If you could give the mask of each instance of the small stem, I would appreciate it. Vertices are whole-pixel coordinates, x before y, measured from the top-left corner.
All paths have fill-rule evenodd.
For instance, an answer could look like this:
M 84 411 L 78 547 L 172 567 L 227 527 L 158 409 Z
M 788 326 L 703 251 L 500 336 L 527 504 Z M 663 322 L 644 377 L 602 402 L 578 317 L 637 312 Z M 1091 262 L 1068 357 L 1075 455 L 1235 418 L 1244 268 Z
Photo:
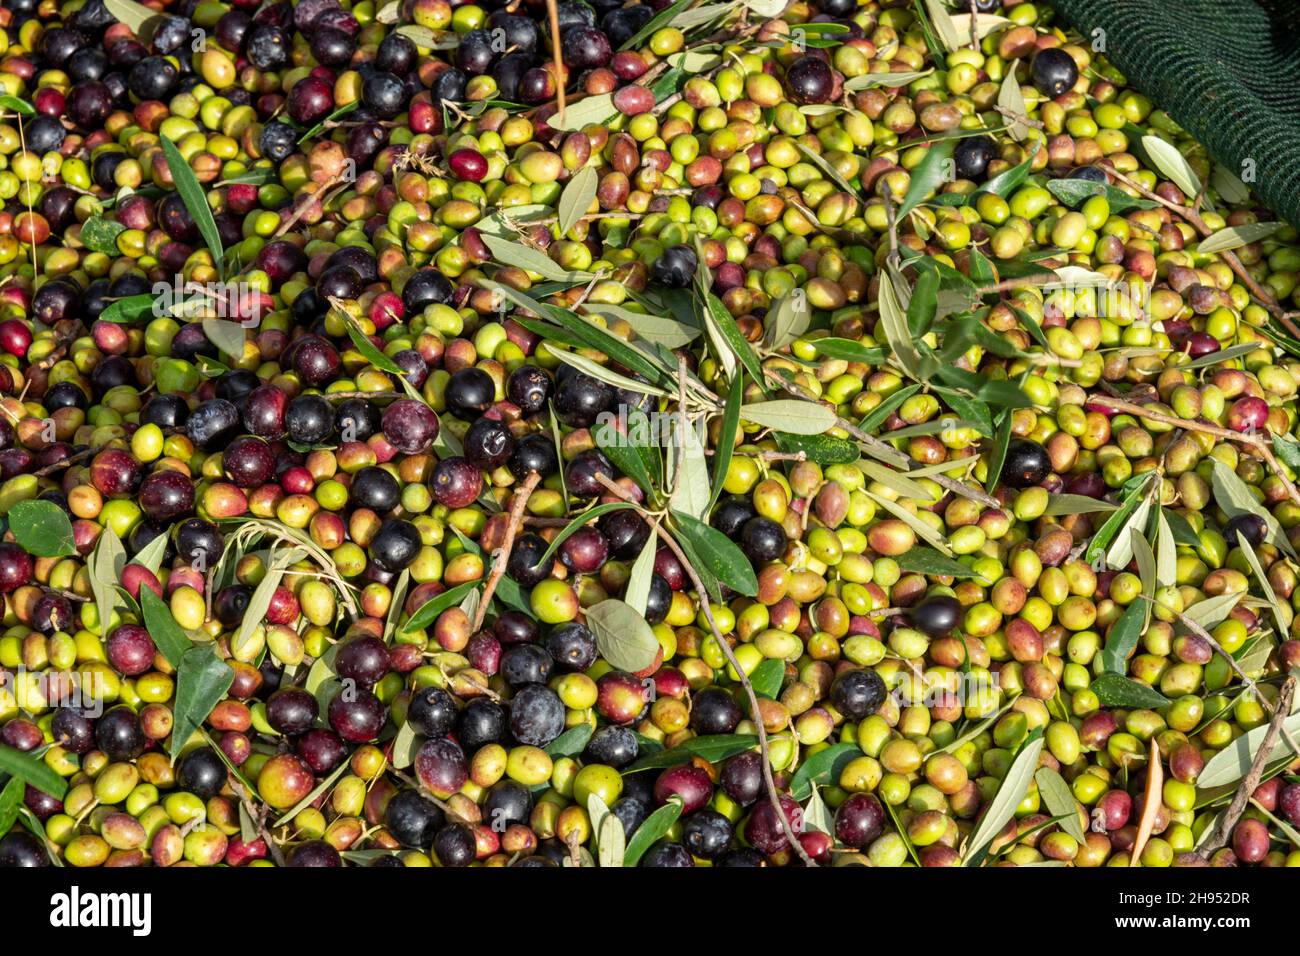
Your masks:
M 756 694 L 748 677 L 714 619 L 707 591 L 694 566 L 671 534 L 665 532 L 660 536 L 682 565 L 699 597 L 701 609 L 717 643 L 737 675 L 746 693 L 759 742 L 762 770 L 769 799 L 787 839 L 794 851 L 807 866 L 816 868 L 817 864 L 805 851 L 784 813 L 772 774 L 769 745 Z M 633 504 L 643 517 L 657 529 L 662 530 L 657 516 L 643 508 L 620 487 L 598 472 L 595 478 L 612 493 Z
M 489 607 L 491 599 L 501 579 L 504 575 L 517 533 L 522 523 L 524 510 L 531 495 L 541 480 L 541 474 L 533 470 L 515 495 L 509 516 L 509 521 L 501 548 L 496 551 L 493 558 L 493 567 L 480 600 L 470 633 L 475 633 L 481 628 Z
M 276 865 L 281 867 L 285 867 L 285 859 L 281 850 L 272 838 L 265 824 L 264 814 L 259 813 L 253 804 L 249 793 L 242 783 L 232 775 L 228 775 L 228 782 L 232 790 L 240 800 L 250 818 L 254 823 Z
M 563 63 L 557 4 L 556 0 L 546 0 L 551 36 L 552 54 L 556 69 L 557 103 L 558 107 L 557 116 L 560 122 L 564 121 L 566 106 L 566 81 Z
M 1290 715 L 1292 699 L 1296 688 L 1297 678 L 1290 675 L 1281 688 L 1274 714 L 1248 773 L 1239 786 L 1229 806 L 1220 819 L 1212 837 L 1198 852 L 1206 859 L 1226 843 L 1232 830 L 1244 811 L 1251 796 L 1260 783 L 1260 779 L 1272 753 L 1284 720 Z

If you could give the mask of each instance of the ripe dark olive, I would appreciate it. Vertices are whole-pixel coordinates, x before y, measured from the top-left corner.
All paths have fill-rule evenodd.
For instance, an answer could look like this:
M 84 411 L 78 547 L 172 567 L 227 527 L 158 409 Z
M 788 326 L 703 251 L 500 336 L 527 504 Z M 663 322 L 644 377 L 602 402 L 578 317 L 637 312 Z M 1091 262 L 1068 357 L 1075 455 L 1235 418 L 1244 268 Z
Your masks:
M 445 399 L 448 411 L 461 420 L 471 421 L 476 419 L 494 402 L 496 385 L 490 375 L 481 369 L 471 366 L 457 371 L 449 378 L 445 391 Z
M 691 855 L 704 859 L 715 860 L 727 851 L 733 837 L 733 831 L 730 821 L 723 815 L 715 810 L 703 809 L 693 814 L 684 821 L 682 827 L 682 842 Z
M 1028 439 L 1015 439 L 1009 444 L 1000 479 L 1006 484 L 1014 488 L 1026 488 L 1041 484 L 1051 472 L 1051 460 L 1044 447 Z
M 287 866 L 294 868 L 326 868 L 341 867 L 343 863 L 338 851 L 331 845 L 323 840 L 311 840 L 299 844 L 290 851 L 286 860 Z
M 557 472 L 559 463 L 553 438 L 537 433 L 526 436 L 517 443 L 506 466 L 517 480 L 525 480 L 530 473 L 535 471 L 545 478 Z
M 613 467 L 603 453 L 596 449 L 590 449 L 581 453 L 572 460 L 565 469 L 564 481 L 573 495 L 583 498 L 595 497 L 605 492 L 605 487 L 595 476 L 599 474 L 604 475 L 608 480 L 613 480 L 615 473 Z M 624 512 L 613 512 L 618 515 Z
M 507 565 L 507 572 L 512 580 L 527 588 L 533 587 L 550 576 L 554 566 L 554 557 L 547 557 L 543 562 L 542 558 L 549 546 L 545 540 L 535 533 L 527 532 L 517 537 Z
M 364 689 L 347 690 L 335 696 L 328 708 L 328 718 L 331 728 L 345 740 L 355 743 L 363 743 L 377 738 L 387 718 L 387 708 L 375 695 Z
M 157 424 L 161 429 L 179 427 L 185 424 L 190 414 L 188 406 L 179 395 L 155 395 L 140 412 L 140 424 Z
M 873 794 L 853 793 L 836 810 L 834 820 L 835 836 L 845 845 L 860 849 L 865 847 L 882 835 L 884 829 L 885 813 L 879 800 Z
M 216 796 L 225 785 L 227 778 L 227 771 L 224 763 L 214 750 L 209 747 L 204 747 L 193 751 L 183 757 L 177 766 L 176 777 L 179 788 L 206 800 Z
M 594 664 L 597 656 L 597 647 L 594 635 L 585 625 L 574 622 L 570 622 L 558 626 L 551 631 L 546 640 L 546 648 L 560 671 L 579 672 L 584 671 Z
M 884 702 L 886 695 L 886 688 L 883 679 L 873 670 L 855 669 L 841 673 L 833 682 L 831 688 L 831 702 L 840 713 L 852 720 L 860 720 L 875 713 Z
M 740 541 L 742 551 L 753 564 L 757 565 L 776 560 L 784 553 L 788 541 L 784 530 L 780 524 L 766 517 L 757 516 L 746 521 L 741 530 Z
M 439 462 L 435 468 L 430 484 L 433 497 L 442 505 L 451 509 L 465 508 L 477 500 L 483 489 L 483 476 L 481 470 L 462 457 L 449 457 Z
M 0 868 L 27 868 L 44 867 L 50 865 L 48 853 L 37 839 L 20 826 L 15 826 L 7 835 L 0 840 Z
M 351 639 L 342 645 L 335 660 L 335 671 L 343 678 L 353 680 L 364 686 L 370 687 L 382 680 L 391 668 L 391 659 L 388 647 L 381 639 L 371 636 L 362 636 Z
M 118 762 L 131 761 L 144 752 L 146 741 L 139 719 L 129 707 L 119 706 L 110 709 L 102 715 L 96 723 L 95 732 L 96 745 L 110 760 Z
M 371 543 L 369 551 L 372 558 L 381 569 L 394 573 L 398 573 L 408 567 L 418 554 L 422 544 L 420 533 L 411 522 L 398 518 L 391 518 L 384 521 Z
M 537 623 L 530 617 L 522 612 L 515 610 L 506 610 L 499 615 L 493 627 L 493 634 L 503 646 L 536 641 L 540 635 Z
M 513 823 L 527 823 L 531 814 L 533 803 L 531 794 L 527 788 L 517 782 L 505 779 L 492 786 L 484 800 L 482 815 L 484 820 L 493 828 L 502 828 Z
M 524 365 L 514 371 L 509 378 L 506 391 L 508 400 L 517 406 L 524 415 L 532 415 L 542 411 L 551 392 L 553 383 L 548 373 L 536 366 Z
M 630 764 L 637 758 L 639 749 L 635 733 L 630 728 L 612 725 L 603 727 L 595 732 L 585 748 L 584 755 L 587 760 L 620 769 Z
M 514 450 L 515 440 L 508 427 L 504 422 L 484 417 L 477 420 L 465 435 L 463 442 L 466 459 L 477 469 L 490 471 L 506 463 Z
M 639 865 L 646 868 L 678 868 L 693 867 L 695 863 L 688 850 L 679 843 L 657 843 L 642 858 Z
M 257 437 L 247 436 L 234 440 L 225 450 L 222 460 L 227 475 L 236 486 L 243 488 L 256 488 L 271 479 L 275 469 L 275 456 L 267 442 Z
M 677 797 L 683 802 L 683 814 L 692 813 L 706 805 L 712 796 L 713 784 L 707 772 L 700 767 L 693 765 L 682 765 L 666 769 L 655 780 L 653 791 L 656 801 L 661 804 L 666 803 L 670 797 Z
M 652 574 L 650 588 L 647 595 L 645 612 L 646 620 L 652 624 L 656 624 L 665 619 L 672 603 L 672 589 L 665 579 L 657 574 Z
M 1243 536 L 1252 548 L 1258 548 L 1264 541 L 1268 533 L 1268 526 L 1262 516 L 1250 513 L 1243 513 L 1234 516 L 1228 520 L 1224 527 L 1224 538 L 1230 548 L 1239 547 L 1238 535 Z
M 441 808 L 412 788 L 397 792 L 389 802 L 385 810 L 384 823 L 389 832 L 405 847 L 427 849 L 432 845 L 435 834 L 441 829 L 445 821 L 445 816 Z
M 445 825 L 436 835 L 433 842 L 433 853 L 441 865 L 447 867 L 466 867 L 473 861 L 476 854 L 476 841 L 472 830 L 466 825 L 459 823 Z
M 962 616 L 962 606 L 956 598 L 946 595 L 936 595 L 926 599 L 908 611 L 908 615 L 914 627 L 932 637 L 944 637 L 950 634 L 960 621 Z
M 610 806 L 611 813 L 620 821 L 626 837 L 630 838 L 650 814 L 653 808 L 650 804 L 638 798 L 624 795 Z
M 467 748 L 476 749 L 488 743 L 499 742 L 505 738 L 508 724 L 505 710 L 497 703 L 485 698 L 474 698 L 465 706 L 457 720 L 455 734 L 460 743 Z
M 89 751 L 95 744 L 93 722 L 86 716 L 71 707 L 61 707 L 52 718 L 51 733 L 55 742 L 71 753 L 81 755 Z
M 698 257 L 695 249 L 687 245 L 678 245 L 667 248 L 652 265 L 652 277 L 656 282 L 671 288 L 687 288 L 694 280 L 698 267 Z
M 354 441 L 363 442 L 382 430 L 382 414 L 371 402 L 359 398 L 346 400 L 339 405 L 336 411 L 336 426 L 340 435 L 344 441 Z
M 556 415 L 562 423 L 577 428 L 588 428 L 595 424 L 599 415 L 610 408 L 614 399 L 614 391 L 610 386 L 582 373 L 573 373 L 561 379 L 556 390 L 554 403 Z
M 240 416 L 236 406 L 227 400 L 214 398 L 201 404 L 190 414 L 185 422 L 186 434 L 195 445 L 205 450 L 214 450 L 223 447 L 238 431 L 240 424 Z
M 510 702 L 510 730 L 519 742 L 526 745 L 542 747 L 554 740 L 565 728 L 565 706 L 553 690 L 541 685 L 530 685 L 521 688 Z
M 1073 88 L 1079 77 L 1078 67 L 1074 59 L 1064 50 L 1057 48 L 1047 48 L 1039 51 L 1034 58 L 1031 69 L 1033 85 L 1044 95 L 1050 97 L 1057 97 Z
M 541 684 L 547 681 L 555 662 L 545 648 L 535 644 L 520 644 L 507 649 L 501 656 L 499 672 L 511 687 L 518 687 L 528 684 Z
M 593 26 L 579 25 L 562 32 L 562 52 L 564 63 L 579 69 L 591 69 L 606 66 L 612 54 L 612 48 L 608 37 L 600 30 Z
M 319 706 L 315 696 L 300 688 L 282 688 L 271 695 L 266 704 L 267 721 L 277 731 L 286 735 L 302 734 L 313 726 L 319 711 Z
M 314 728 L 301 735 L 297 742 L 297 753 L 315 774 L 325 774 L 335 769 L 348 755 L 348 749 L 340 737 L 332 731 L 321 728 Z
M 582 574 L 590 574 L 596 572 L 603 566 L 610 556 L 610 546 L 608 540 L 597 527 L 587 525 L 580 528 L 563 542 L 558 552 L 561 563 L 572 571 Z
M 407 712 L 407 722 L 423 735 L 430 737 L 441 737 L 451 732 L 459 714 L 459 709 L 453 696 L 443 688 L 432 686 L 419 689 L 412 695 Z
M 797 60 L 787 69 L 786 80 L 791 98 L 794 102 L 801 104 L 817 104 L 829 102 L 834 92 L 834 75 L 828 63 L 819 57 L 812 55 L 804 55 Z
M 709 687 L 694 695 L 691 708 L 690 725 L 697 735 L 731 734 L 744 717 L 743 710 L 730 693 L 720 687 Z
M 956 174 L 959 178 L 978 181 L 984 178 L 989 163 L 997 157 L 998 153 L 995 141 L 989 136 L 974 136 L 959 140 L 953 154 Z
M 401 487 L 397 480 L 385 469 L 374 466 L 370 466 L 360 470 L 354 475 L 349 492 L 349 501 L 355 506 L 370 509 L 381 515 L 387 514 L 397 507 L 400 501 Z

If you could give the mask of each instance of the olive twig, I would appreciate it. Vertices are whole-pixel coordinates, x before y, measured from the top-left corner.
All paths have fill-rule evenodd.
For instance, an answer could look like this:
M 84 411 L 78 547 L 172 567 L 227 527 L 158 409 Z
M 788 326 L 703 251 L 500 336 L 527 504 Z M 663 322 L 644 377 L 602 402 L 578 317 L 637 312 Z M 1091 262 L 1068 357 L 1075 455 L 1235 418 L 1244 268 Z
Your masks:
M 552 54 L 556 71 L 557 115 L 560 122 L 564 121 L 566 106 L 566 95 L 565 88 L 567 79 L 563 64 L 557 2 L 553 0 L 546 0 L 551 36 Z
M 277 866 L 284 867 L 286 862 L 282 852 L 271 836 L 265 825 L 265 814 L 258 812 L 252 801 L 250 794 L 243 784 L 232 775 L 228 775 L 228 784 L 240 801 L 266 845 L 267 849 Z
M 1229 835 L 1244 811 L 1251 796 L 1258 785 L 1281 730 L 1283 721 L 1291 714 L 1291 703 L 1297 684 L 1297 677 L 1289 676 L 1280 691 L 1275 712 L 1248 773 L 1243 779 L 1227 809 L 1219 819 L 1212 836 L 1197 853 L 1205 860 L 1215 851 L 1226 844 Z
M 662 538 L 687 573 L 700 600 L 700 606 L 715 640 L 736 674 L 747 696 L 758 739 L 763 776 L 769 799 L 782 829 L 792 848 L 807 866 L 816 868 L 817 864 L 804 849 L 783 810 L 772 774 L 770 751 L 766 732 L 756 694 L 747 675 L 715 621 L 707 591 L 694 566 L 670 533 L 663 533 Z M 614 494 L 631 503 L 654 528 L 661 530 L 658 518 L 643 508 L 622 488 L 602 474 L 596 473 L 595 478 Z
M 501 547 L 494 553 L 493 566 L 478 606 L 470 633 L 477 632 L 481 627 L 490 605 L 491 599 L 502 577 L 504 576 L 517 533 L 522 523 L 523 513 L 531 495 L 541 480 L 541 473 L 532 471 L 515 495 L 509 516 L 509 520 Z
M 1300 337 L 1300 329 L 1270 293 L 1261 286 L 1232 251 L 1223 250 L 1219 254 L 1250 292 L 1252 296 L 1294 336 Z M 1135 190 L 1144 197 L 1156 202 L 1180 216 L 1196 229 L 1203 239 L 1214 232 L 1195 209 L 1169 200 L 1110 166 L 1107 171 L 1117 180 Z

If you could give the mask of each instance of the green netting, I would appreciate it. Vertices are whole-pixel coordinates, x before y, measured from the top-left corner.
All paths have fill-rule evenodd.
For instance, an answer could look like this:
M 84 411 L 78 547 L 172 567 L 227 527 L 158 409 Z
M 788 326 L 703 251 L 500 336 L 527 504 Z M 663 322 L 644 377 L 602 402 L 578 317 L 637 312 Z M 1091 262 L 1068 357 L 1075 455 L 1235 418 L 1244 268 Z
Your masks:
M 1300 226 L 1300 47 L 1300 3 L 1287 0 L 1051 0 L 1053 6 L 1088 39 L 1096 27 L 1104 30 L 1105 55 L 1140 89 L 1206 147 L 1212 157 L 1239 176 L 1244 161 L 1253 160 L 1258 178 L 1251 186 L 1264 202 L 1294 225 Z

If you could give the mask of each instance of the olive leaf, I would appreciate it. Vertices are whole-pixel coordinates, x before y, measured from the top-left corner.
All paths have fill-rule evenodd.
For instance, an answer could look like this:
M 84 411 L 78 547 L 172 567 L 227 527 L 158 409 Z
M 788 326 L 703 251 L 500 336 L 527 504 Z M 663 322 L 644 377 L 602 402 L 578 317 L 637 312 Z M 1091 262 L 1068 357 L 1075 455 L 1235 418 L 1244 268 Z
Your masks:
M 632 673 L 641 671 L 654 664 L 660 650 L 659 642 L 645 617 L 623 601 L 611 597 L 586 610 L 587 623 L 594 635 L 601 655 L 613 668 Z
M 80 234 L 80 240 L 89 250 L 112 257 L 116 257 L 122 254 L 117 245 L 117 237 L 127 229 L 121 223 L 94 215 L 83 223 Z
M 666 452 L 668 486 L 674 488 L 669 504 L 672 509 L 696 517 L 706 517 L 710 505 L 711 495 L 708 468 L 704 447 L 696 427 L 679 414 L 674 422 Z M 677 474 L 680 459 L 681 475 Z
M 68 783 L 40 758 L 34 754 L 21 751 L 6 745 L 0 745 L 0 771 L 7 772 L 17 779 L 51 796 L 62 799 L 68 791 Z
M 1202 192 L 1201 183 L 1185 157 L 1174 145 L 1156 135 L 1146 135 L 1141 138 L 1142 146 L 1159 172 L 1181 190 L 1187 200 L 1191 201 Z
M 1244 595 L 1240 592 L 1223 594 L 1200 601 L 1190 606 L 1183 612 L 1183 616 L 1189 620 L 1207 630 L 1211 630 L 1227 618 Z
M 282 552 L 276 552 L 262 579 L 253 591 L 239 628 L 232 643 L 232 651 L 243 646 L 259 626 L 263 626 L 270 603 L 288 567 L 307 556 L 306 549 L 295 548 Z
M 1134 209 L 1145 209 L 1154 208 L 1159 204 L 1154 201 L 1134 197 L 1118 188 L 1094 181 L 1080 178 L 1065 178 L 1046 181 L 1045 187 L 1059 201 L 1068 207 L 1075 208 L 1094 196 L 1102 196 L 1106 199 L 1111 215 L 1121 215 Z
M 99 320 L 119 324 L 132 324 L 144 318 L 155 316 L 156 297 L 151 292 L 137 295 L 111 300 L 100 316 Z
M 1008 409 L 1003 411 L 998 420 L 994 446 L 990 455 L 985 490 L 988 494 L 992 494 L 998 483 L 1012 436 L 1012 412 Z
M 1107 673 L 1122 675 L 1126 672 L 1128 659 L 1145 630 L 1148 617 L 1149 602 L 1136 598 L 1112 625 L 1108 633 L 1102 656 L 1103 666 Z
M 785 662 L 778 659 L 768 659 L 761 662 L 748 677 L 756 695 L 775 700 L 779 696 L 785 677 Z
M 864 431 L 873 432 L 877 429 L 910 397 L 920 391 L 922 385 L 914 384 L 903 387 L 886 398 L 859 423 L 859 428 Z
M 159 573 L 168 542 L 167 535 L 159 535 L 133 556 L 130 563 L 142 565 L 155 575 Z
M 680 348 L 699 337 L 701 330 L 698 326 L 688 324 L 677 319 L 635 312 L 620 306 L 597 303 L 586 303 L 583 307 L 587 313 L 597 314 L 609 320 L 623 320 L 632 325 L 637 338 L 672 349 Z
M 238 323 L 230 321 L 213 319 L 203 319 L 202 328 L 206 336 L 213 344 L 217 345 L 221 352 L 236 359 L 242 358 L 246 340 L 244 327 Z
M 832 408 L 816 402 L 793 399 L 778 399 L 769 401 L 742 405 L 740 414 L 743 419 L 767 428 L 796 435 L 818 435 L 834 427 L 837 421 L 837 416 Z
M 1205 255 L 1233 250 L 1268 237 L 1282 228 L 1283 224 L 1279 222 L 1260 222 L 1222 229 L 1203 239 L 1197 246 L 1197 252 Z
M 407 24 L 396 28 L 395 32 L 408 38 L 419 48 L 434 50 L 444 50 L 455 49 L 458 44 L 455 34 L 443 31 L 441 36 L 430 28 L 414 24 Z
M 403 633 L 408 634 L 424 629 L 434 622 L 441 613 L 451 607 L 459 604 L 466 594 L 477 589 L 480 585 L 480 581 L 469 581 L 444 591 L 426 602 L 417 609 L 400 629 Z
M 721 532 L 689 514 L 673 511 L 672 515 L 680 535 L 686 538 L 706 568 L 721 582 L 741 595 L 754 598 L 758 593 L 758 582 L 751 563 L 737 544 Z
M 1241 180 L 1220 163 L 1214 163 L 1211 178 L 1211 184 L 1225 202 L 1231 205 L 1240 205 L 1250 201 L 1250 190 Z
M 489 234 L 482 234 L 482 240 L 487 245 L 495 260 L 501 264 L 516 267 L 540 275 L 546 279 L 554 281 L 588 281 L 594 277 L 590 273 L 570 271 L 565 269 L 541 251 Z
M 0 838 L 4 837 L 10 830 L 18 818 L 19 808 L 23 803 L 25 792 L 25 782 L 17 776 L 11 776 L 0 793 Z
M 171 140 L 161 136 L 159 141 L 164 157 L 177 191 L 211 254 L 219 276 L 224 277 L 224 251 L 218 229 L 204 189 L 199 183 L 189 163 Z
M 651 586 L 658 541 L 657 532 L 652 528 L 644 546 L 631 568 L 624 595 L 624 601 L 635 611 L 645 616 Z
M 401 770 L 413 765 L 417 754 L 424 741 L 412 723 L 405 721 L 393 739 L 392 749 L 390 760 L 394 768 Z
M 996 175 L 989 179 L 977 189 L 973 195 L 977 196 L 984 193 L 989 193 L 1005 199 L 1027 179 L 1032 169 L 1033 163 L 1039 150 L 1039 143 L 1035 142 L 1026 159 L 1019 164 Z
M 618 470 L 634 480 L 646 493 L 657 494 L 662 483 L 662 459 L 657 447 L 652 447 L 653 439 L 650 418 L 641 409 L 634 409 L 627 414 L 627 434 L 622 433 L 614 422 L 598 421 L 592 432 L 596 444 Z
M 1116 673 L 1105 673 L 1092 680 L 1090 687 L 1102 705 L 1108 707 L 1120 707 L 1128 709 L 1143 708 L 1157 708 L 1169 704 L 1169 699 L 1149 686 Z
M 1035 780 L 1040 795 L 1052 816 L 1061 818 L 1060 827 L 1081 844 L 1087 839 L 1079 818 L 1079 806 L 1069 786 L 1057 771 L 1049 767 L 1040 767 L 1035 774 Z
M 149 587 L 141 587 L 140 592 L 140 606 L 145 626 L 158 649 L 174 668 L 179 668 L 194 645 L 173 617 L 166 603 Z
M 1256 341 L 1242 344 L 1194 358 L 1180 367 L 1186 370 L 1190 370 L 1224 363 L 1244 356 L 1265 347 L 1264 343 Z
M 683 807 L 682 799 L 671 796 L 667 802 L 652 813 L 636 828 L 626 846 L 623 867 L 635 867 L 648 849 L 670 830 L 681 814 Z
M 848 464 L 858 461 L 859 455 L 857 445 L 851 441 L 824 435 L 798 436 L 778 432 L 773 435 L 780 451 L 787 453 L 803 453 L 807 460 L 826 466 L 834 464 Z M 736 403 L 737 411 L 740 403 Z
M 791 780 L 789 794 L 794 800 L 802 802 L 812 794 L 814 785 L 828 784 L 836 772 L 849 762 L 862 754 L 861 749 L 854 743 L 839 743 L 830 745 L 807 758 L 800 766 Z
M 71 521 L 66 511 L 53 502 L 45 500 L 18 501 L 9 510 L 7 515 L 10 528 L 18 544 L 26 551 L 34 555 L 47 558 L 77 554 Z
M 1013 115 L 1006 117 L 1008 123 L 1007 132 L 1015 141 L 1022 142 L 1030 136 L 1030 128 L 1019 117 L 1028 117 L 1029 113 L 1013 63 L 1006 70 L 1006 75 L 999 89 L 997 105 Z
M 955 52 L 969 41 L 969 30 L 964 36 L 959 33 L 952 17 L 948 12 L 942 0 L 924 0 L 926 11 L 939 40 L 948 52 Z
M 1045 742 L 1041 735 L 1028 741 L 1012 763 L 998 790 L 970 836 L 963 857 L 963 864 L 967 866 L 979 866 L 983 861 L 992 842 L 1014 815 L 1017 808 L 1024 798 L 1038 768 L 1039 758 Z
M 360 108 L 361 100 L 356 100 L 332 111 L 322 120 L 298 137 L 298 142 L 302 143 L 317 136 L 324 132 L 327 123 L 335 122 Z
M 11 110 L 23 116 L 33 116 L 36 112 L 35 107 L 13 95 L 0 95 L 0 108 Z M 3 834 L 5 828 L 0 828 L 0 834 Z
M 790 344 L 802 335 L 809 328 L 812 318 L 812 312 L 805 293 L 801 290 L 796 289 L 782 295 L 775 300 L 769 309 L 764 322 L 766 329 L 765 339 L 770 348 L 779 349 Z
M 280 827 L 290 822 L 303 810 L 315 803 L 321 796 L 329 790 L 348 768 L 349 763 L 344 761 L 300 801 L 287 811 L 274 822 L 273 827 Z
M 901 221 L 943 183 L 948 180 L 948 164 L 952 157 L 956 142 L 953 138 L 939 141 L 928 147 L 924 156 L 911 171 L 908 189 L 896 214 L 896 219 Z
M 814 786 L 813 791 L 803 809 L 803 820 L 805 829 L 830 835 L 834 833 L 834 822 L 831 814 L 819 792 L 818 788 Z M 910 840 L 906 837 L 903 829 L 899 828 L 898 832 L 910 844 Z M 887 801 L 882 801 L 883 805 L 892 809 Z
M 130 28 L 138 39 L 141 35 L 141 29 L 146 22 L 155 17 L 160 16 L 159 11 L 147 7 L 132 0 L 104 0 L 104 6 L 117 20 Z
M 887 354 L 885 349 L 878 347 L 869 347 L 850 339 L 830 337 L 814 340 L 810 343 L 817 354 L 829 358 L 872 365 L 878 364 L 886 358 Z
M 559 360 L 575 368 L 584 374 L 617 388 L 662 398 L 668 396 L 667 392 L 653 385 L 623 376 L 592 360 L 583 355 L 559 349 L 551 349 L 551 353 Z
M 593 793 L 588 796 L 588 814 L 591 821 L 591 831 L 594 836 L 600 868 L 622 868 L 625 861 L 626 837 L 621 820 L 611 812 L 599 795 Z
M 1238 530 L 1236 543 L 1243 553 L 1253 573 L 1268 604 L 1280 634 L 1288 634 L 1292 617 L 1290 609 L 1279 602 L 1257 554 L 1242 532 Z M 1230 546 L 1234 542 L 1228 542 Z
M 1162 508 L 1157 511 L 1155 555 L 1156 561 L 1155 576 L 1158 587 L 1169 587 L 1176 585 L 1177 571 L 1177 546 L 1172 528 L 1166 514 L 1166 510 Z
M 843 84 L 844 91 L 850 93 L 874 87 L 880 87 L 901 88 L 929 75 L 934 71 L 928 69 L 920 71 L 878 72 L 865 74 L 845 80 Z
M 217 657 L 211 645 L 193 647 L 185 653 L 178 668 L 175 701 L 173 706 L 174 726 L 168 754 L 175 760 L 190 737 L 202 724 L 225 695 L 234 680 L 234 673 L 228 664 Z
M 545 564 L 558 550 L 565 540 L 582 527 L 593 522 L 598 518 L 609 513 L 634 507 L 630 502 L 611 502 L 598 505 L 574 517 L 552 540 L 538 562 L 539 566 Z M 426 626 L 446 607 L 456 601 L 452 601 L 439 609 L 421 627 Z M 416 613 L 422 616 L 426 605 Z M 470 586 L 462 585 L 458 589 Z M 411 627 L 409 621 L 407 627 Z
M 599 179 L 599 174 L 594 166 L 585 166 L 572 176 L 561 194 L 558 206 L 558 223 L 560 236 L 565 235 L 578 223 L 587 212 L 596 196 Z
M 979 578 L 980 575 L 968 567 L 931 549 L 917 546 L 895 558 L 900 568 L 906 572 L 960 578 Z
M 905 507 L 883 496 L 870 491 L 865 491 L 867 495 L 879 505 L 909 526 L 915 533 L 944 555 L 951 557 L 952 551 L 944 537 L 914 513 L 910 511 Z
M 1066 515 L 1116 511 L 1117 506 L 1104 500 L 1076 494 L 1054 494 L 1050 496 L 1048 505 L 1043 514 L 1050 517 Z
M 544 747 L 545 752 L 553 758 L 576 756 L 584 750 L 593 735 L 594 727 L 588 723 L 583 723 L 565 731 Z
M 127 561 L 125 549 L 111 523 L 107 522 L 89 559 L 88 568 L 91 590 L 94 597 L 102 635 L 107 633 L 107 628 L 113 612 L 121 602 L 118 586 Z
M 1223 786 L 1233 785 L 1248 773 L 1270 727 L 1265 723 L 1236 738 L 1207 761 L 1196 782 L 1199 790 Z M 1266 759 L 1266 763 L 1286 757 L 1290 751 L 1286 737 L 1300 733 L 1300 711 L 1285 717 L 1281 725 L 1283 733 L 1278 735 L 1271 752 Z
M 719 499 L 733 459 L 736 438 L 738 434 L 743 393 L 743 375 L 738 375 L 732 380 L 725 407 L 713 463 L 713 483 L 707 507 L 700 514 L 707 515 Z
M 922 357 L 917 348 L 907 321 L 907 315 L 896 293 L 893 282 L 883 278 L 879 285 L 878 301 L 879 307 L 879 329 L 883 331 L 890 350 L 908 376 L 917 381 L 925 381 L 932 375 L 937 364 L 931 356 Z
M 1013 696 L 1007 700 L 994 712 L 939 749 L 937 753 L 952 753 L 968 742 L 975 739 L 988 730 L 1014 705 L 1017 697 Z
M 707 309 L 703 311 L 710 340 L 722 363 L 729 379 L 735 377 L 737 359 L 742 364 L 753 380 L 762 386 L 765 380 L 760 362 L 752 346 L 740 331 L 732 314 L 715 294 L 706 291 L 704 296 Z M 700 262 L 703 267 L 702 256 Z
M 623 774 L 634 773 L 641 770 L 662 768 L 690 762 L 692 758 L 698 757 L 711 763 L 716 763 L 736 754 L 753 749 L 758 743 L 758 736 L 747 734 L 723 734 L 695 737 L 676 747 L 648 754 L 622 769 Z
M 590 95 L 575 103 L 567 104 L 562 121 L 558 114 L 549 118 L 545 123 L 554 130 L 564 132 L 577 131 L 591 124 L 603 125 L 618 113 L 611 94 Z
M 1012 23 L 1008 18 L 986 13 L 976 13 L 975 17 L 976 33 L 978 38 L 982 39 L 989 34 L 998 30 Z M 971 31 L 971 16 L 968 12 L 949 16 L 959 36 L 969 38 Z
M 1253 514 L 1263 518 L 1269 530 L 1267 540 L 1285 551 L 1294 558 L 1296 554 L 1288 538 L 1275 518 L 1258 500 L 1247 485 L 1234 471 L 1221 461 L 1214 460 L 1211 476 L 1211 485 L 1216 503 L 1231 518 L 1241 514 Z

